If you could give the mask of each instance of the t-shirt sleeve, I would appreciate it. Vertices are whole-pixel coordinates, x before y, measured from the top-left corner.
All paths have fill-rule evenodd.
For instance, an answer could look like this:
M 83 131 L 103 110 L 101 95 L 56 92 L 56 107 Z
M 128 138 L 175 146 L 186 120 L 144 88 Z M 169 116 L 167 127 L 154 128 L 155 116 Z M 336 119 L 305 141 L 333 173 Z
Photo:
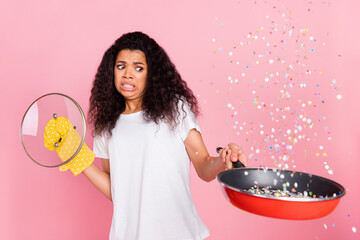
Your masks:
M 184 103 L 183 108 L 182 106 L 182 102 L 180 102 L 179 107 L 180 114 L 179 118 L 180 116 L 179 122 L 180 120 L 180 126 L 179 130 L 180 136 L 183 141 L 187 138 L 188 134 L 191 129 L 195 129 L 199 132 L 201 133 L 198 121 L 196 117 L 196 116 L 187 103 Z
M 104 135 L 106 134 L 102 134 L 100 135 L 96 135 L 94 138 L 93 151 L 96 155 L 96 157 L 105 159 L 109 159 L 108 144 L 108 138 Z

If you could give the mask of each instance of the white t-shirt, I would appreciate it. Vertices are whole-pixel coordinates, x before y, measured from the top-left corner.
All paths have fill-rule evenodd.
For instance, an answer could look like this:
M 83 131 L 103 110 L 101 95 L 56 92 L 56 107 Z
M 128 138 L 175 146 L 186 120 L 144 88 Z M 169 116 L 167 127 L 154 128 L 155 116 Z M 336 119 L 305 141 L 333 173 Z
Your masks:
M 186 114 L 180 109 L 179 125 L 173 130 L 168 124 L 162 122 L 158 124 L 144 120 L 141 112 L 120 116 L 110 138 L 106 135 L 95 137 L 94 142 L 94 151 L 99 158 L 109 159 L 110 163 L 111 189 L 113 205 L 113 216 L 109 240 L 133 240 L 137 239 L 146 240 L 200 240 L 209 236 L 209 232 L 196 211 L 190 191 L 190 160 L 183 142 L 192 128 L 200 131 L 197 119 L 186 103 L 184 109 Z

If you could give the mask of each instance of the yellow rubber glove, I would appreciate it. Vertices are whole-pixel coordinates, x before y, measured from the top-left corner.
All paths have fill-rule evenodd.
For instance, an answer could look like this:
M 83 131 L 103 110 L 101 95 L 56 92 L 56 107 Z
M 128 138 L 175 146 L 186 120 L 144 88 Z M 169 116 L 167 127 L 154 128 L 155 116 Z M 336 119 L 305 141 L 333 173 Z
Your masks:
M 53 118 L 46 124 L 44 134 L 44 144 L 46 148 L 52 151 L 55 150 L 60 158 L 63 162 L 67 160 L 74 154 L 81 142 L 81 138 L 77 131 L 74 128 L 69 120 L 63 117 L 57 117 Z M 92 164 L 94 160 L 95 155 L 88 147 L 84 142 L 82 147 L 78 154 L 74 157 L 71 161 L 64 165 L 59 167 L 60 171 L 67 171 L 69 168 L 76 177 L 79 174 Z

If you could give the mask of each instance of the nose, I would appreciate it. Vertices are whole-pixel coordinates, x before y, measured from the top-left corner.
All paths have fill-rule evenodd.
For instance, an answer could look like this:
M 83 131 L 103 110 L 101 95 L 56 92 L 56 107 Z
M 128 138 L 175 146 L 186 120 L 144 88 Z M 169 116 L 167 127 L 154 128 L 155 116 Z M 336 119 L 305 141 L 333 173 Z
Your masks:
M 132 79 L 133 77 L 131 70 L 129 68 L 125 68 L 124 71 L 123 78 L 128 79 Z

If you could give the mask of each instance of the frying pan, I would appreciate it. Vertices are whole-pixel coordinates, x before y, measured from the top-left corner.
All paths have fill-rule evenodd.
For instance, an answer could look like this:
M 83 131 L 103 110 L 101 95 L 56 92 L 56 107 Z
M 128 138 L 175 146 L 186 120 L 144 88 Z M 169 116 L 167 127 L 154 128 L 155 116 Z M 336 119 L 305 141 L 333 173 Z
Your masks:
M 320 218 L 329 214 L 335 209 L 339 202 L 341 197 L 345 196 L 345 190 L 343 186 L 329 179 L 308 173 L 272 168 L 234 168 L 218 173 L 217 179 L 226 198 L 236 207 L 254 214 L 273 218 L 293 220 L 307 220 Z M 298 192 L 305 192 L 312 196 L 311 198 L 279 197 L 268 195 L 255 193 L 247 191 L 256 184 L 260 189 L 266 187 L 275 190 L 283 190 L 284 186 L 288 189 L 294 189 Z

